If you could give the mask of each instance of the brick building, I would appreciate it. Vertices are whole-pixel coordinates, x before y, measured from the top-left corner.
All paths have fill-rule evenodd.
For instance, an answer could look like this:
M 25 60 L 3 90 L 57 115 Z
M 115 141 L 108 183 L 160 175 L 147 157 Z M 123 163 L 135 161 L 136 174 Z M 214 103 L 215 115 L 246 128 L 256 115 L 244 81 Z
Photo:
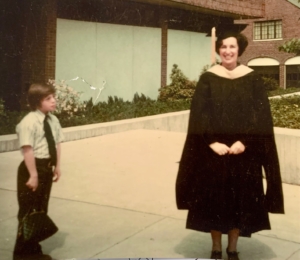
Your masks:
M 19 109 L 25 103 L 24 96 L 28 87 L 32 82 L 41 81 L 46 81 L 50 78 L 55 78 L 57 58 L 56 54 L 57 48 L 57 19 L 63 19 L 108 24 L 132 26 L 143 28 L 157 28 L 161 35 L 160 58 L 156 67 L 160 68 L 159 84 L 155 88 L 166 85 L 167 75 L 168 32 L 172 30 L 207 33 L 213 26 L 225 27 L 231 25 L 235 19 L 243 18 L 243 19 L 259 17 L 263 17 L 264 0 L 250 0 L 246 1 L 234 0 L 229 1 L 221 0 L 208 1 L 188 0 L 110 0 L 39 0 L 12 1 L 1 1 L 1 20 L 0 24 L 1 28 L 0 41 L 1 41 L 0 56 L 2 61 L 0 72 L 2 83 L 0 87 L 0 97 L 4 99 L 7 109 Z
M 281 86 L 286 87 L 292 86 L 298 80 L 297 66 L 300 62 L 294 55 L 278 52 L 278 46 L 286 40 L 300 36 L 299 17 L 299 8 L 284 0 L 233 0 L 229 2 L 225 0 L 204 1 L 194 0 L 89 0 L 26 0 L 22 1 L 12 0 L 10 1 L 1 1 L 0 11 L 2 11 L 0 27 L 1 31 L 0 37 L 1 42 L 0 55 L 1 60 L 0 75 L 2 82 L 0 89 L 0 97 L 4 99 L 7 109 L 18 109 L 25 104 L 24 97 L 28 87 L 32 82 L 45 81 L 56 76 L 57 60 L 57 29 L 58 21 L 61 19 L 73 21 L 92 22 L 99 24 L 106 24 L 130 26 L 141 28 L 154 28 L 160 31 L 160 39 L 159 56 L 157 66 L 160 71 L 158 76 L 159 82 L 155 88 L 166 85 L 168 74 L 168 55 L 170 39 L 170 32 L 176 30 L 181 32 L 208 33 L 214 25 L 219 31 L 230 26 L 235 22 L 243 24 L 242 28 L 248 27 L 243 31 L 249 38 L 250 44 L 241 61 L 260 70 L 260 73 L 271 76 L 279 80 Z M 269 32 L 265 34 L 272 27 L 273 34 Z M 189 36 L 192 40 L 187 45 L 191 43 L 195 36 Z M 139 63 L 135 67 L 140 69 Z M 288 82 L 284 81 L 287 76 Z
M 278 51 L 278 47 L 288 40 L 300 37 L 300 8 L 286 0 L 265 0 L 264 18 L 248 20 L 236 21 L 238 23 L 249 24 L 243 31 L 249 41 L 249 45 L 241 58 L 241 62 L 249 66 L 258 71 L 262 75 L 276 79 L 282 88 L 295 87 L 300 87 L 300 57 L 295 57 L 295 54 L 290 54 Z

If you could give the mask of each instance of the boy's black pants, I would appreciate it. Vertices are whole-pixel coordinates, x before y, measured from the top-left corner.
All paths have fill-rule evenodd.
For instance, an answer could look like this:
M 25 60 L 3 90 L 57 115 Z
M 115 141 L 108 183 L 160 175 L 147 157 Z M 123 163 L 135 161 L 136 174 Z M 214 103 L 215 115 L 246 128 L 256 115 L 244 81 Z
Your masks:
M 49 166 L 49 159 L 36 159 L 36 165 L 38 173 L 38 188 L 34 192 L 26 186 L 26 182 L 28 181 L 30 176 L 24 161 L 20 164 L 18 169 L 17 186 L 17 195 L 19 207 L 18 218 L 19 223 L 18 228 L 19 229 L 20 224 L 25 215 L 31 210 L 35 209 L 40 210 L 48 211 L 48 204 L 52 185 L 53 173 L 52 167 Z M 17 236 L 14 251 L 14 255 L 38 254 L 42 252 L 41 247 L 37 241 L 24 242 L 22 235 L 17 234 Z

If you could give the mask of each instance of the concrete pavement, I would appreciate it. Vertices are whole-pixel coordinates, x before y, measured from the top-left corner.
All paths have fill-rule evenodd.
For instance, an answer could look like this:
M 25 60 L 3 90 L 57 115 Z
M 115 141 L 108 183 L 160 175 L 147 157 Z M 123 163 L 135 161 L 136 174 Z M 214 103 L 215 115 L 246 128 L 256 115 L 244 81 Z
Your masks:
M 204 259 L 209 257 L 211 248 L 210 235 L 185 229 L 185 222 L 187 211 L 176 210 L 174 187 L 178 165 L 185 137 L 184 133 L 149 130 L 134 130 L 125 132 L 68 142 L 62 144 L 62 167 L 63 175 L 60 181 L 54 184 L 50 201 L 49 214 L 59 227 L 59 232 L 42 243 L 44 252 L 49 254 L 56 259 L 137 258 L 199 258 Z M 293 260 L 300 259 L 300 186 L 284 184 L 286 215 L 270 215 L 272 230 L 259 232 L 248 238 L 241 238 L 239 244 L 240 260 L 276 260 Z M 17 226 L 16 171 L 22 157 L 19 151 L 0 153 L 0 260 L 12 259 L 12 253 Z M 227 238 L 223 235 L 223 251 L 225 252 Z

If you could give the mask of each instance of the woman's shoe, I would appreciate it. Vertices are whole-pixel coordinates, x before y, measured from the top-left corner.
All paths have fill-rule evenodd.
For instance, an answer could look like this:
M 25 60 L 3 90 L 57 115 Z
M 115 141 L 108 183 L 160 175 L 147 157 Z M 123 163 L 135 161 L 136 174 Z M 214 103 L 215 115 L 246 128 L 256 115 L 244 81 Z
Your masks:
M 226 251 L 228 256 L 228 260 L 239 260 L 238 253 L 239 255 L 239 253 L 235 251 L 229 252 L 227 247 Z
M 216 250 L 211 252 L 211 256 L 210 259 L 216 259 L 214 260 L 218 259 L 222 259 L 222 251 L 218 251 Z

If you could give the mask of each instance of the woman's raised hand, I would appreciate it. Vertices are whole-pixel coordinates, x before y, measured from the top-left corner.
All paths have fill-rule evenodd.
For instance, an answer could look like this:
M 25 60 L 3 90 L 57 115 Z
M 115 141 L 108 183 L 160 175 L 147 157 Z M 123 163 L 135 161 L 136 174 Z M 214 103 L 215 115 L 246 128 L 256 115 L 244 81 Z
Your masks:
M 212 150 L 219 155 L 225 155 L 229 153 L 230 153 L 231 148 L 230 148 L 226 145 L 222 143 L 216 142 L 214 143 L 213 143 L 209 145 Z

